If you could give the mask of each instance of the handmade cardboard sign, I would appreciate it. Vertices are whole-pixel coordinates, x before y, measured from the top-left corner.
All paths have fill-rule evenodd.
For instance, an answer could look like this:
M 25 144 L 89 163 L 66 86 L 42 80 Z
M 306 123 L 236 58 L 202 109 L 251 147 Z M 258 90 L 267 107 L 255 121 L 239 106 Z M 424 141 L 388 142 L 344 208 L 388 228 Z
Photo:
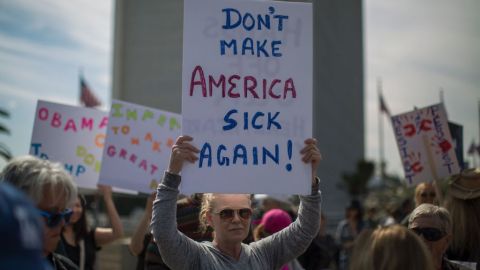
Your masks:
M 415 185 L 421 182 L 431 182 L 460 172 L 460 168 L 456 157 L 452 139 L 448 126 L 447 119 L 447 115 L 443 104 L 438 104 L 395 116 L 391 118 L 400 155 L 402 159 L 406 180 L 409 185 Z
M 182 133 L 194 137 L 193 144 L 199 148 L 199 160 L 193 164 L 186 164 L 182 172 L 182 190 L 187 193 L 201 192 L 292 194 L 306 194 L 310 192 L 311 180 L 311 166 L 303 163 L 299 152 L 304 146 L 304 140 L 312 136 L 312 4 L 269 1 L 184 0 L 184 32 L 182 88 Z
M 133 190 L 145 193 L 149 193 L 155 190 L 163 175 L 164 170 L 167 168 L 170 155 L 171 147 L 174 143 L 175 139 L 180 135 L 181 125 L 181 117 L 177 114 L 121 101 L 113 100 L 109 117 L 109 121 L 107 129 L 107 135 L 103 155 L 103 162 L 100 174 L 100 183 Z
M 96 109 L 66 105 L 39 100 L 37 105 L 31 142 L 30 154 L 41 158 L 63 163 L 65 168 L 72 176 L 77 184 L 79 188 L 96 189 L 101 166 L 103 146 L 104 146 L 106 128 L 108 123 L 108 113 Z

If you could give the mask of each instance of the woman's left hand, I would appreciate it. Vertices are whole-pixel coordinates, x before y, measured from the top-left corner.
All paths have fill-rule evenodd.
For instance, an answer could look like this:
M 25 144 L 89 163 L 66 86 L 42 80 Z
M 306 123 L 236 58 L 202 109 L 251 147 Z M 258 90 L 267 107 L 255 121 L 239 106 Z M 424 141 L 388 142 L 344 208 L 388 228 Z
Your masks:
M 306 163 L 311 163 L 312 171 L 312 176 L 316 176 L 316 171 L 319 165 L 322 158 L 321 154 L 316 144 L 317 144 L 317 140 L 314 138 L 309 138 L 304 141 L 305 145 L 305 147 L 299 152 L 303 155 L 302 157 L 302 161 Z

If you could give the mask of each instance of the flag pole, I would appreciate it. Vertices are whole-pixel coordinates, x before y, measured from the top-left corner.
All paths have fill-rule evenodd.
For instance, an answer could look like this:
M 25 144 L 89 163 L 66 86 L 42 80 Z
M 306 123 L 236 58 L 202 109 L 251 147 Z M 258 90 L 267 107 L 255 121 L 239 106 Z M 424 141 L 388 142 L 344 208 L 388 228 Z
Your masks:
M 78 98 L 79 96 L 78 100 L 80 104 L 78 105 L 82 106 L 82 97 L 81 99 L 82 91 L 81 82 L 83 78 L 83 67 L 79 67 L 79 74 L 78 81 L 79 85 L 77 85 L 78 89 Z
M 479 123 L 478 129 L 479 127 L 479 138 L 478 142 L 477 149 L 480 148 L 480 98 L 478 101 L 478 118 L 479 122 L 478 125 Z M 480 150 L 477 150 L 477 154 L 479 155 L 480 158 Z M 478 169 L 480 166 L 480 164 L 475 164 Z
M 383 122 L 381 106 L 379 104 L 378 109 L 379 110 L 378 115 L 379 137 L 379 144 L 380 174 L 382 182 L 384 181 L 385 175 L 385 171 L 384 150 L 384 141 Z M 377 93 L 378 99 L 380 102 L 380 97 L 382 97 L 382 82 L 381 78 L 377 78 Z

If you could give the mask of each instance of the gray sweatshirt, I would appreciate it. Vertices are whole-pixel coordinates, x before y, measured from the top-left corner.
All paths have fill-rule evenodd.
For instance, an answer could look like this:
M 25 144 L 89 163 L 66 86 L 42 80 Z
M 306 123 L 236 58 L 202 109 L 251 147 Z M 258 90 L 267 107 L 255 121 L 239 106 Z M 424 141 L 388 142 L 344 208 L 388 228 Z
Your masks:
M 266 238 L 248 245 L 242 243 L 242 250 L 238 261 L 215 248 L 211 242 L 205 242 L 199 243 L 187 237 L 177 230 L 176 217 L 176 203 L 180 181 L 180 176 L 166 172 L 162 181 L 158 188 L 156 200 L 154 201 L 151 228 L 161 255 L 165 263 L 173 270 L 182 269 L 216 269 L 220 270 L 231 269 L 246 270 L 251 269 L 266 270 L 270 269 L 275 270 L 303 253 L 316 235 L 319 229 L 320 217 L 320 207 L 321 197 L 320 193 L 307 196 L 300 196 L 300 205 L 297 219 L 286 228 Z

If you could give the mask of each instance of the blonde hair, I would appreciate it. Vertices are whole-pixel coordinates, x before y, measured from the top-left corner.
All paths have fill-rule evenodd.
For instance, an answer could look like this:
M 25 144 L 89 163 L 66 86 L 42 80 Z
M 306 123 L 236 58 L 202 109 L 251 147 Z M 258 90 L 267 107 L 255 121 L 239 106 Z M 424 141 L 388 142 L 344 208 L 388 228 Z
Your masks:
M 209 193 L 205 193 L 202 198 L 201 209 L 199 214 L 200 230 L 203 234 L 204 233 L 208 230 L 209 226 L 207 218 L 207 213 L 211 212 L 213 209 L 215 205 L 215 200 L 220 196 L 224 195 L 228 195 L 230 194 Z M 249 194 L 245 194 L 243 195 L 247 196 L 251 205 L 251 195 Z
M 399 224 L 387 227 L 379 228 L 373 231 L 369 230 L 362 232 L 358 237 L 355 244 L 350 265 L 350 270 L 401 270 L 405 269 L 414 270 L 433 270 L 434 268 L 432 259 L 429 251 L 421 239 L 414 233 Z
M 430 188 L 436 191 L 432 183 L 423 182 L 419 184 L 418 184 L 415 189 L 415 205 L 416 207 L 420 205 L 422 200 L 421 195 L 422 191 L 428 188 Z M 436 198 L 433 200 L 436 201 Z
M 450 211 L 453 222 L 452 225 L 452 240 L 449 247 L 453 254 L 457 257 L 465 258 L 472 261 L 480 262 L 480 250 L 479 246 L 480 236 L 480 197 L 475 199 L 465 200 L 451 197 L 447 199 L 446 208 Z

